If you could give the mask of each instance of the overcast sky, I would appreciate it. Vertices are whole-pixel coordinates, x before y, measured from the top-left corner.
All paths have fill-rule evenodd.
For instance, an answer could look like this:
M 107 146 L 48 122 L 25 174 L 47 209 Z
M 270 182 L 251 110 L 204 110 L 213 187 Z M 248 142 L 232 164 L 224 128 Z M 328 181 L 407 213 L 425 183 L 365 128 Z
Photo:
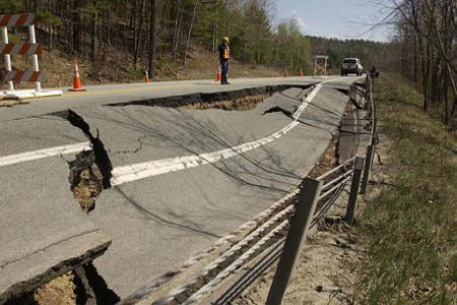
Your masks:
M 389 38 L 389 32 L 387 28 L 383 28 L 361 35 L 370 28 L 369 24 L 381 19 L 379 8 L 372 5 L 369 0 L 276 0 L 277 5 L 278 19 L 284 19 L 293 18 L 297 20 L 303 33 L 308 35 L 330 37 L 335 37 L 343 39 L 356 39 L 360 38 L 379 41 L 387 41 Z

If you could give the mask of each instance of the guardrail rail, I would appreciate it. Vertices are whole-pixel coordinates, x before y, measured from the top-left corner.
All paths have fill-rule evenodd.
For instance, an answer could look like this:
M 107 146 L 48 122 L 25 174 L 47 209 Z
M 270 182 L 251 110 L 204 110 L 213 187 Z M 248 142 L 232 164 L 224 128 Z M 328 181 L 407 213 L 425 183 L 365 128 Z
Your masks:
M 225 291 L 214 304 L 227 304 L 233 300 L 261 274 L 280 259 L 266 305 L 281 304 L 290 278 L 304 242 L 309 231 L 317 229 L 318 225 L 326 216 L 345 189 L 350 189 L 344 221 L 349 225 L 353 224 L 358 194 L 367 191 L 377 139 L 377 126 L 376 111 L 373 99 L 373 88 L 372 79 L 367 74 L 366 85 L 366 109 L 369 114 L 369 121 L 372 128 L 365 156 L 355 156 L 317 178 L 306 177 L 297 189 L 276 203 L 268 210 L 258 216 L 255 221 L 256 224 L 243 239 L 235 243 L 191 280 L 184 285 L 173 290 L 167 297 L 156 300 L 152 304 L 193 304 L 205 297 L 219 284 L 242 267 L 249 263 L 253 264 L 237 283 Z M 147 303 L 139 300 L 138 304 L 151 304 L 149 299 Z M 262 252 L 262 258 L 258 258 Z

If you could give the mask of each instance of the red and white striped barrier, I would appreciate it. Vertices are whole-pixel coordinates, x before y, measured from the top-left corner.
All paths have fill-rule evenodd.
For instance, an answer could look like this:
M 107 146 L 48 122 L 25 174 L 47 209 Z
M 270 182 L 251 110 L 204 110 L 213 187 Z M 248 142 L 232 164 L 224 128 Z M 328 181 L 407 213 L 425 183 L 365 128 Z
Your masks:
M 43 50 L 42 45 L 40 44 L 33 44 L 28 43 L 24 44 L 0 44 L 0 51 L 1 55 L 8 55 L 6 54 L 13 55 L 41 55 Z
M 18 27 L 29 26 L 34 24 L 36 19 L 35 14 L 3 14 L 5 15 L 0 15 L 0 27 Z
M 11 81 L 15 83 L 24 82 L 33 82 L 42 81 L 42 76 L 41 72 L 37 71 L 25 70 L 17 70 L 13 71 L 8 71 L 5 75 L 5 80 L 7 81 Z
M 60 90 L 47 90 L 43 91 L 41 88 L 42 75 L 39 68 L 38 55 L 41 55 L 43 50 L 41 45 L 37 44 L 35 32 L 35 22 L 36 18 L 35 14 L 0 14 L 0 31 L 2 39 L 0 45 L 0 56 L 3 56 L 5 68 L 6 71 L 2 71 L 0 79 L 7 82 L 7 90 L 2 93 L 7 97 L 23 99 L 28 98 L 59 96 L 64 93 Z M 28 43 L 17 44 L 10 44 L 8 38 L 8 28 L 18 28 L 21 27 L 28 27 L 29 37 Z M 31 56 L 32 70 L 12 70 L 11 55 Z M 20 82 L 33 82 L 35 86 L 35 90 L 14 90 L 14 83 Z

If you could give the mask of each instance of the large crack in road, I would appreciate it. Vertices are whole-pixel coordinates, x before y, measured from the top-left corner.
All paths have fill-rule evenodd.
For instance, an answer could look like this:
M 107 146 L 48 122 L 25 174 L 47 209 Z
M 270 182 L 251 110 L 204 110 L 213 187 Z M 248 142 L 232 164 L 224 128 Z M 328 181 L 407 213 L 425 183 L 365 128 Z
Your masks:
M 104 125 L 99 125 L 95 119 L 91 116 L 90 109 L 85 114 L 81 108 L 75 112 L 76 108 L 71 108 L 74 110 L 67 110 L 51 114 L 57 116 L 66 120 L 73 126 L 78 128 L 78 130 L 68 127 L 73 130 L 77 136 L 80 130 L 85 136 L 90 141 L 85 143 L 90 145 L 90 150 L 86 149 L 82 151 L 78 152 L 74 160 L 68 162 L 68 166 L 70 167 L 70 183 L 73 191 L 79 187 L 87 187 L 91 189 L 87 197 L 95 200 L 104 189 L 108 189 L 112 186 L 113 168 L 110 157 L 110 155 L 115 165 L 119 163 L 115 158 L 108 148 L 114 147 L 111 143 L 107 142 L 108 139 L 115 139 L 119 142 L 119 135 L 118 130 L 114 129 L 112 133 L 114 137 L 108 137 L 108 132 L 110 129 Z M 184 206 L 188 205 L 186 200 L 183 200 L 184 196 L 175 200 L 180 204 L 173 205 L 173 202 L 168 201 L 165 195 L 160 199 L 161 194 L 155 193 L 156 189 L 165 190 L 167 190 L 167 186 L 173 187 L 173 185 L 167 181 L 163 182 L 162 176 L 161 178 L 153 181 L 147 181 L 147 187 L 145 182 L 143 185 L 137 184 L 132 184 L 123 188 L 126 198 L 130 196 L 132 201 L 143 208 L 144 206 L 144 211 L 153 211 L 158 213 L 163 213 L 163 210 L 157 211 L 157 207 L 164 207 L 164 210 L 169 211 L 169 218 L 173 220 L 182 216 L 185 221 L 191 222 L 192 226 L 195 222 L 197 228 L 200 220 L 199 215 L 192 215 L 188 217 L 188 211 L 183 211 Z M 114 235 L 120 228 L 122 223 L 123 228 L 129 228 L 130 232 L 132 232 L 132 226 L 139 218 L 133 211 L 131 215 L 124 215 L 124 213 L 118 213 L 119 209 L 112 209 L 115 203 L 117 207 L 126 208 L 130 208 L 126 204 L 126 199 L 120 198 L 119 200 L 117 195 L 113 195 L 114 192 L 106 192 L 99 202 L 98 201 L 99 206 L 95 212 L 90 214 L 89 219 L 94 219 L 95 224 L 101 223 L 103 219 L 107 219 L 103 224 L 105 230 Z M 147 152 L 133 161 L 130 157 L 126 161 L 127 165 L 136 162 L 140 162 L 146 160 L 160 159 L 155 156 L 151 156 L 150 152 L 154 150 L 149 147 L 150 143 L 146 142 L 143 148 L 143 136 L 147 138 L 146 133 L 136 132 L 135 137 L 129 137 L 130 140 L 138 138 L 138 147 L 130 145 L 127 149 L 123 149 L 124 147 L 119 148 L 118 153 L 121 154 L 132 154 L 141 149 Z M 156 253 L 147 248 L 142 248 L 143 244 L 153 245 L 158 248 L 163 248 L 163 245 L 155 244 L 153 243 L 158 241 L 149 236 L 155 234 L 144 234 L 140 237 L 145 239 L 140 241 L 142 242 L 136 244 L 132 243 L 125 246 L 125 252 L 129 254 L 132 249 L 137 249 L 135 255 L 129 255 L 129 260 L 133 265 L 135 261 L 140 261 L 141 256 L 141 252 L 146 253 Z M 223 182 L 227 181 L 222 179 L 215 181 L 219 176 L 210 171 L 211 167 L 210 166 L 200 169 L 206 173 L 210 174 L 200 174 L 201 178 L 210 177 L 213 181 L 209 179 L 203 180 L 201 190 L 205 200 L 209 203 L 214 204 L 219 198 L 223 194 L 209 194 L 204 191 L 206 191 L 205 187 L 215 180 L 214 185 L 226 186 Z M 110 281 L 109 283 L 110 287 L 115 287 L 116 291 L 119 289 L 119 294 L 124 296 L 133 287 L 139 285 L 139 283 L 145 280 L 143 278 L 137 280 L 135 279 L 127 278 L 129 288 L 123 286 L 126 284 L 117 284 L 117 271 L 106 276 Z M 256 203 L 254 199 L 257 196 L 255 192 L 250 190 L 245 192 L 247 195 L 242 194 L 247 198 L 242 198 L 248 203 L 243 205 L 234 205 L 238 202 L 228 200 L 230 196 L 224 197 L 224 202 L 227 198 L 228 205 L 232 208 L 237 208 L 241 211 L 246 210 L 246 207 L 253 206 L 257 209 L 257 208 L 254 204 Z M 333 131 L 332 123 L 337 113 L 336 112 L 330 115 L 331 109 L 322 114 L 326 116 L 322 118 L 316 117 L 316 114 L 306 118 L 306 125 L 310 125 L 307 121 L 313 121 L 320 120 L 318 124 L 330 126 Z M 225 232 L 226 228 L 234 225 L 230 222 L 226 227 L 218 225 L 223 222 L 223 220 L 227 221 L 227 219 L 221 219 L 215 218 L 219 224 L 206 227 L 203 225 L 201 231 L 215 232 L 213 236 L 216 237 Z M 147 229 L 151 232 L 164 232 L 158 230 L 164 230 L 160 222 L 156 221 L 155 223 L 148 219 L 144 221 L 141 217 L 141 226 L 139 225 L 134 227 L 136 231 L 141 232 L 139 229 L 143 229 L 142 226 L 149 226 Z M 313 109 L 318 106 L 327 109 L 329 102 L 330 104 L 328 95 L 333 92 L 322 90 L 320 94 L 320 98 L 317 99 L 316 105 L 307 103 L 306 106 L 312 106 Z M 154 275 L 162 271 L 158 268 L 152 267 L 146 264 L 143 265 L 139 264 L 134 266 L 127 266 L 131 270 L 143 270 L 137 273 L 142 273 L 147 271 Z M 281 157 L 281 153 L 285 155 L 289 151 L 297 152 L 293 155 L 297 155 L 301 151 L 302 147 L 300 147 L 295 143 L 293 147 L 292 144 L 288 150 L 279 145 L 273 148 L 281 151 L 276 154 Z M 66 192 L 66 169 L 64 166 L 60 166 L 61 174 L 63 171 L 63 176 L 59 174 L 59 178 L 63 183 L 60 187 L 56 187 L 56 189 L 64 190 L 62 193 Z M 263 112 L 263 115 L 277 111 L 284 113 L 287 117 L 291 118 L 290 114 L 295 112 L 281 106 L 276 109 L 267 113 Z M 121 243 L 125 243 L 135 239 L 130 236 L 121 236 L 115 235 L 117 243 L 116 246 Z M 211 211 L 205 210 L 206 214 L 204 216 L 205 221 L 208 219 L 213 219 L 214 216 L 213 210 L 215 211 L 221 207 L 218 205 L 213 205 Z M 154 202 L 148 201 L 141 197 L 132 195 L 133 194 L 145 194 L 144 190 L 151 191 L 144 196 L 154 195 Z M 33 156 L 27 157 L 26 161 L 30 161 L 49 157 L 57 155 L 46 155 L 42 152 L 43 157 L 39 156 Z M 239 138 L 243 141 L 237 142 L 233 142 L 227 141 L 229 147 L 233 149 L 232 145 L 248 142 L 252 139 L 244 138 Z M 99 264 L 105 272 L 111 270 L 106 262 L 111 257 L 107 257 L 107 259 Z M 305 143 L 305 137 L 303 137 L 304 131 L 299 133 L 298 130 L 294 135 L 296 139 L 301 140 Z M 94 200 L 92 204 L 90 200 L 83 205 L 83 208 L 88 211 L 93 208 Z M 328 134 L 322 136 L 322 138 L 312 138 L 317 141 L 310 143 L 317 146 L 319 139 L 319 143 L 323 140 L 327 139 Z M 174 234 L 172 238 L 177 238 L 174 236 L 184 236 L 182 232 L 177 233 L 169 229 L 165 234 Z M 279 123 L 286 119 L 280 115 L 272 114 L 274 115 L 265 115 L 266 120 L 270 117 L 279 117 Z M 295 163 L 303 169 L 306 167 L 306 163 L 304 166 L 303 157 L 298 162 L 289 162 L 291 163 Z M 238 195 L 238 189 L 242 189 L 238 186 L 233 186 L 233 190 L 230 188 L 230 192 Z M 310 157 L 308 158 L 313 158 L 314 151 L 308 150 L 303 153 Z M 95 125 L 101 128 L 102 139 L 106 140 L 102 142 L 100 135 L 97 129 L 93 129 Z M 84 140 L 80 137 L 78 138 L 74 136 L 66 138 L 67 141 L 77 139 L 80 141 Z M 120 249 L 116 248 L 114 252 L 117 257 L 120 252 L 124 251 L 124 248 Z M 189 181 L 197 181 L 193 175 L 185 178 Z M 56 138 L 52 143 L 63 144 L 60 142 L 67 143 Z M 158 256 L 157 261 L 153 262 L 156 264 L 162 260 L 167 263 L 165 259 Z M 297 126 L 303 126 L 302 122 L 296 118 L 291 117 L 297 121 Z M 187 201 L 194 200 L 192 202 L 204 201 L 199 198 L 192 198 Z M 220 150 L 221 148 L 210 147 L 206 146 L 207 151 L 213 151 L 212 148 Z M 20 163 L 25 161 L 10 163 L 16 160 L 13 160 L 3 166 Z M 27 165 L 34 170 L 36 166 L 33 162 Z M 65 148 L 62 146 L 58 149 L 65 150 L 64 154 L 68 153 L 68 147 Z M 240 150 L 239 155 L 244 157 L 246 150 Z M 119 274 L 122 274 L 122 278 L 126 276 L 124 270 L 119 270 Z M 132 111 L 137 109 L 115 109 L 121 111 Z M 259 145 L 264 146 L 269 143 L 264 141 L 260 141 Z M 178 253 L 183 250 L 177 247 L 172 250 Z M 253 151 L 258 146 L 254 146 L 245 148 Z M 151 121 L 151 117 L 146 117 L 145 120 L 146 124 Z M 199 244 L 193 240 L 194 244 L 190 243 L 185 247 L 192 249 L 189 245 Z M 262 122 L 261 126 L 272 126 L 267 124 L 269 122 L 268 119 L 266 123 Z M 56 167 L 59 165 L 55 157 L 54 160 L 48 160 L 53 161 Z M 114 220 L 122 220 L 124 219 L 129 219 L 125 223 L 120 222 Z M 189 172 L 194 173 L 197 171 L 187 171 L 181 175 L 185 175 Z M 108 218 L 106 213 L 107 209 L 111 214 L 107 215 L 113 218 Z M 172 243 L 168 244 L 163 242 L 166 246 L 172 247 Z M 16 168 L 9 168 L 7 169 L 14 172 Z M 122 214 L 117 219 L 115 213 Z M 111 223 L 116 225 L 113 228 L 109 227 Z M 318 133 L 314 129 L 309 132 L 312 133 Z M 162 200 L 166 205 L 161 206 L 161 201 L 158 200 Z M 68 123 L 64 122 L 60 126 L 64 125 L 68 126 Z M 242 129 L 238 127 L 237 131 L 241 133 Z M 178 256 L 172 258 L 178 260 L 181 258 Z M 190 240 L 189 236 L 185 235 L 186 240 Z M 265 135 L 261 135 L 253 139 L 257 139 Z M 255 159 L 255 162 L 264 160 L 259 158 L 259 160 Z M 156 188 L 151 190 L 151 185 L 153 188 L 156 183 Z M 201 151 L 195 153 L 195 155 L 201 154 Z M 292 109 L 297 105 L 292 105 L 290 108 Z M 275 181 L 275 183 L 282 183 L 282 181 Z M 248 174 L 257 174 L 253 171 Z M 150 124 L 151 128 L 157 126 Z M 56 176 L 53 172 L 51 176 L 55 177 Z M 115 112 L 114 108 L 108 108 Z M 289 113 L 282 111 L 286 109 Z M 24 150 L 18 149 L 15 151 L 22 151 Z M 196 186 L 200 186 L 200 184 L 195 183 Z M 120 265 L 117 260 L 115 264 Z M 323 129 L 323 127 L 319 125 L 319 128 Z M 286 169 L 288 164 L 283 167 Z M 284 141 L 288 139 L 285 136 Z M 268 200 L 262 198 L 265 202 Z M 194 207 L 192 208 L 196 210 L 198 208 Z M 119 258 L 120 261 L 125 258 Z M 302 129 L 298 128 L 294 128 L 297 130 Z M 18 148 L 26 147 L 25 145 Z M 264 154 L 269 153 L 267 150 Z M 229 180 L 228 184 L 232 185 Z M 147 106 L 155 106 L 151 104 Z M 108 107 L 103 109 L 106 111 Z M 226 125 L 219 124 L 224 127 Z M 126 134 L 130 136 L 130 132 Z M 82 147 L 84 143 L 80 143 Z M 321 147 L 317 147 L 318 151 Z M 276 153 L 276 151 L 272 149 L 272 151 Z M 106 203 L 104 199 L 108 199 Z M 58 200 L 58 202 L 62 202 L 62 200 Z M 129 233 L 126 229 L 125 233 Z M 48 168 L 51 168 L 48 163 Z M 116 198 L 116 201 L 111 199 Z M 163 178 L 167 179 L 169 176 Z M 291 139 L 287 144 L 292 141 Z M 59 155 L 64 153 L 60 152 Z M 68 201 L 71 202 L 72 198 Z M 188 229 L 185 234 L 191 234 L 187 233 Z M 290 86 L 286 87 L 290 89 Z M 212 105 L 210 103 L 206 105 Z M 192 109 L 190 106 L 188 109 Z M 151 108 L 147 109 L 151 111 Z M 76 149 L 73 146 L 72 149 Z M 245 183 L 245 185 L 251 186 Z M 241 161 L 245 162 L 244 159 Z M 239 211 L 237 213 L 241 214 Z M 172 179 L 169 179 L 170 182 Z M 121 157 L 117 159 L 121 159 Z M 295 159 L 291 160 L 295 161 Z
M 91 150 L 83 150 L 75 155 L 75 159 L 71 161 L 67 161 L 70 171 L 69 178 L 70 188 L 75 198 L 79 203 L 83 211 L 88 213 L 95 208 L 96 199 L 99 197 L 103 190 L 111 188 L 113 175 L 113 167 L 111 161 L 103 143 L 100 139 L 98 129 L 96 137 L 92 134 L 89 124 L 79 115 L 74 111 L 70 109 L 50 114 L 67 120 L 72 125 L 81 130 L 90 142 Z M 246 111 L 254 109 L 258 103 L 262 102 L 267 97 L 284 88 L 279 86 L 269 87 L 262 88 L 210 94 L 197 94 L 161 99 L 155 99 L 146 104 L 149 106 L 176 107 L 192 110 L 217 109 L 227 110 Z M 273 109 L 265 111 L 263 115 L 277 111 L 282 112 L 288 116 L 292 114 L 278 106 Z M 113 106 L 139 105 L 136 102 L 132 102 Z M 139 139 L 140 147 L 142 146 L 141 140 Z
M 52 114 L 64 118 L 74 126 L 80 129 L 89 140 L 92 150 L 84 150 L 77 154 L 75 160 L 68 162 L 70 170 L 69 180 L 74 197 L 79 203 L 84 211 L 88 213 L 95 208 L 95 199 L 100 195 L 103 190 L 111 188 L 111 182 L 113 166 L 104 145 L 99 136 L 98 131 L 96 136 L 92 135 L 89 124 L 80 116 L 75 112 L 71 110 L 69 110 Z
M 187 107 L 191 109 L 202 109 L 217 108 L 227 110 L 232 110 L 224 108 L 224 103 L 233 103 L 234 105 L 241 104 L 240 108 L 236 109 L 236 105 L 233 109 L 240 110 L 249 110 L 249 108 L 243 107 L 243 100 L 248 100 L 251 102 L 259 103 L 265 98 L 270 96 L 277 92 L 281 92 L 291 88 L 307 89 L 312 86 L 312 84 L 302 85 L 295 84 L 293 85 L 286 85 L 266 86 L 255 88 L 220 92 L 210 93 L 197 93 L 184 95 L 147 99 L 137 100 L 121 103 L 108 104 L 107 106 L 114 107 L 120 107 L 132 105 L 151 106 L 174 108 Z

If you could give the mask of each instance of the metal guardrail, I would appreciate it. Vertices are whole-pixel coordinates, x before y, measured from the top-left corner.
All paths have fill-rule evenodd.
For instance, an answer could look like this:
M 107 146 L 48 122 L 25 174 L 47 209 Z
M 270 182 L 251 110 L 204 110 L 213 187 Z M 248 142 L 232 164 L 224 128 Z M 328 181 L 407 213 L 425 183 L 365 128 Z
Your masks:
M 377 125 L 376 110 L 373 97 L 373 82 L 369 75 L 367 75 L 367 102 L 371 116 L 372 132 L 370 136 L 370 143 L 367 148 L 367 154 L 365 158 L 357 157 L 350 160 L 352 165 L 349 170 L 338 173 L 342 170 L 347 169 L 347 164 L 343 164 L 316 179 L 308 177 L 304 180 L 304 186 L 302 190 L 306 195 L 300 195 L 300 201 L 298 207 L 302 207 L 302 210 L 297 209 L 291 224 L 291 228 L 286 239 L 284 247 L 268 296 L 266 305 L 281 305 L 284 297 L 295 266 L 300 255 L 303 244 L 307 236 L 311 221 L 315 214 L 315 210 L 318 201 L 330 195 L 333 191 L 337 191 L 340 187 L 344 185 L 352 178 L 350 191 L 346 213 L 344 219 L 349 225 L 353 224 L 357 198 L 359 192 L 361 179 L 363 174 L 361 193 L 366 193 L 374 155 L 375 147 L 377 143 Z M 324 185 L 322 179 L 332 179 Z M 335 174 L 339 175 L 336 178 L 331 176 Z M 322 193 L 322 190 L 331 189 Z
M 261 252 L 273 244 L 284 239 L 284 235 L 291 223 L 292 216 L 297 214 L 297 209 L 307 205 L 300 202 L 300 196 L 311 193 L 306 189 L 306 180 L 297 193 L 297 198 L 274 215 L 242 240 L 238 242 L 211 264 L 204 269 L 200 274 L 190 281 L 184 286 L 178 288 L 168 297 L 155 302 L 154 304 L 191 304 L 201 298 L 217 285 L 243 265 L 249 262 Z M 353 165 L 356 158 L 352 158 L 326 174 L 319 180 L 322 185 L 325 181 L 325 190 L 317 201 L 318 208 L 313 210 L 316 212 L 310 221 L 309 227 L 313 229 L 325 216 L 345 187 L 348 181 L 350 181 L 353 170 Z
M 350 190 L 346 213 L 344 219 L 349 225 L 353 224 L 358 193 L 366 192 L 377 140 L 376 112 L 373 100 L 373 86 L 369 75 L 367 75 L 367 93 L 366 98 L 372 129 L 370 140 L 365 158 L 356 156 L 315 179 L 309 177 L 305 178 L 298 190 L 294 192 L 295 198 L 256 227 L 243 239 L 235 244 L 228 250 L 189 282 L 171 292 L 168 297 L 156 301 L 152 304 L 192 304 L 206 295 L 216 286 L 242 266 L 253 260 L 256 256 L 276 243 L 273 250 L 265 256 L 246 274 L 246 278 L 232 287 L 213 304 L 228 304 L 263 271 L 280 259 L 266 305 L 276 305 L 281 304 L 290 278 L 309 230 L 317 226 L 333 206 L 343 190 L 350 184 Z M 285 238 L 284 232 L 288 232 Z

